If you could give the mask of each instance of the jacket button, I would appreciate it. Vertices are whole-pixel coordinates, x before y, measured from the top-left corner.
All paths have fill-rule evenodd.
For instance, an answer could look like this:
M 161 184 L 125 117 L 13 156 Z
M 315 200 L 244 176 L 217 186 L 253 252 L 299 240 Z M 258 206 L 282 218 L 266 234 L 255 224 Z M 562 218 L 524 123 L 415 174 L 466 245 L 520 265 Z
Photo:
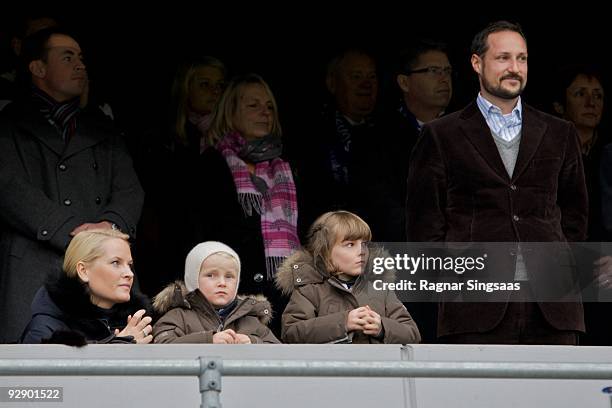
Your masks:
M 264 314 L 267 314 L 265 315 L 269 314 L 269 310 L 268 309 L 264 309 L 263 313 L 264 311 Z
M 299 283 L 303 280 L 300 278 L 296 278 L 296 282 Z
M 299 265 L 298 264 L 294 264 L 293 267 L 293 269 L 298 269 L 299 267 Z
M 512 219 L 516 222 L 518 222 L 520 220 L 519 216 L 515 215 L 513 215 Z
M 102 203 L 101 202 L 101 197 L 97 196 L 95 199 L 95 203 L 98 204 Z
M 512 190 L 515 191 L 517 190 L 517 186 L 513 184 L 510 186 L 511 191 Z
M 62 164 L 61 164 L 58 166 L 59 170 L 64 171 L 66 171 L 67 167 L 63 162 Z
M 259 273 L 258 273 L 254 275 L 253 280 L 258 283 L 261 283 L 263 280 L 264 279 L 263 274 Z
M 48 231 L 46 230 L 42 230 L 41 233 L 42 236 L 46 236 L 48 235 Z
M 69 199 L 65 199 L 63 203 L 65 204 L 63 205 L 70 206 L 71 204 L 71 200 Z

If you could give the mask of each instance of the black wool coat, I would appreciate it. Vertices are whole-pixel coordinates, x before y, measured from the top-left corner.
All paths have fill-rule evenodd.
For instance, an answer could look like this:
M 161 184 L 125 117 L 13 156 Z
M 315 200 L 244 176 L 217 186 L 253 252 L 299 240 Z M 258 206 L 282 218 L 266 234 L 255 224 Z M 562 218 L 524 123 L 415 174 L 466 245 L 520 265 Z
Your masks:
M 133 341 L 132 336 L 118 337 L 114 335 L 115 328 L 121 330 L 126 326 L 128 317 L 141 309 L 147 310 L 146 315 L 151 315 L 151 307 L 148 298 L 132 289 L 129 302 L 114 305 L 111 309 L 102 309 L 91 303 L 89 294 L 85 285 L 77 279 L 70 278 L 65 275 L 59 278 L 53 278 L 37 292 L 32 303 L 32 317 L 21 338 L 21 343 L 58 343 L 74 345 L 83 345 L 89 343 L 128 343 Z
M 23 330 L 30 316 L 29 306 L 37 289 L 42 286 L 48 274 L 59 274 L 64 251 L 71 239 L 70 232 L 82 223 L 106 221 L 117 224 L 121 230 L 135 237 L 137 223 L 140 216 L 144 194 L 121 136 L 109 121 L 84 113 L 78 114 L 76 134 L 66 144 L 60 134 L 35 107 L 27 102 L 18 102 L 7 106 L 0 117 L 0 319 L 2 327 L 0 331 L 0 343 L 15 341 Z

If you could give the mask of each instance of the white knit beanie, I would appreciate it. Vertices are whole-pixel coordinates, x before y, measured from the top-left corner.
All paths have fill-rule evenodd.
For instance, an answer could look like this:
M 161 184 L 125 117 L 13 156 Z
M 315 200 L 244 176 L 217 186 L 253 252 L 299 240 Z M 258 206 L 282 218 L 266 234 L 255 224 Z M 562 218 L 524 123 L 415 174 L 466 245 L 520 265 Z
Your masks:
M 212 241 L 208 241 L 196 245 L 188 254 L 185 263 L 184 282 L 189 292 L 199 288 L 199 274 L 201 266 L 205 259 L 216 253 L 223 252 L 233 257 L 236 261 L 238 265 L 238 284 L 240 281 L 240 273 L 241 265 L 239 256 L 232 248 L 220 242 Z

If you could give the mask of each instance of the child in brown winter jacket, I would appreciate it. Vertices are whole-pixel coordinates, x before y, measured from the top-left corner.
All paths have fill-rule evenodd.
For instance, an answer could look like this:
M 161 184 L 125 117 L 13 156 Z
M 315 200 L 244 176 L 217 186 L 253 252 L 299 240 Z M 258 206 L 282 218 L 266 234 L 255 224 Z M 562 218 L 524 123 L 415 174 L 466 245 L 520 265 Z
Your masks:
M 240 260 L 237 254 L 228 246 L 220 242 L 208 241 L 195 246 L 187 256 L 185 266 L 185 281 L 172 283 L 155 297 L 154 307 L 158 313 L 165 313 L 153 327 L 154 343 L 204 343 L 227 344 L 280 343 L 268 327 L 272 312 L 269 302 L 262 297 L 249 297 L 237 296 L 240 273 Z
M 390 343 L 403 344 L 420 342 L 420 336 L 417 326 L 404 306 L 392 291 L 374 291 L 363 273 L 368 259 L 367 243 L 371 238 L 370 228 L 359 216 L 346 211 L 327 212 L 319 217 L 310 228 L 306 248 L 297 252 L 284 262 L 276 276 L 276 284 L 290 300 L 282 316 L 282 341 L 289 343 Z

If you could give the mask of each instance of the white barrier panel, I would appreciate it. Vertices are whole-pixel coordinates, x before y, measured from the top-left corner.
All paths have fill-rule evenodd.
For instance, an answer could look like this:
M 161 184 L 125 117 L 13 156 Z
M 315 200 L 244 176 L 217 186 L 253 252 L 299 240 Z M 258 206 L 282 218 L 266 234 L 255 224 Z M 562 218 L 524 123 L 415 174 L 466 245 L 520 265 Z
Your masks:
M 459 407 L 480 408 L 541 408 L 545 407 L 564 408 L 608 408 L 612 407 L 610 395 L 601 391 L 612 384 L 612 380 L 535 380 L 513 379 L 474 379 L 416 378 L 415 381 L 416 395 L 411 396 L 415 399 L 414 407 L 423 408 Z M 411 348 L 415 361 L 442 361 L 531 362 L 602 363 L 612 363 L 612 347 L 533 346 L 478 345 L 419 345 Z
M 411 379 L 379 378 L 282 377 L 236 377 L 224 376 L 222 382 L 221 401 L 224 407 L 334 407 L 408 407 L 413 408 L 468 407 L 472 408 L 507 407 L 610 407 L 610 397 L 601 390 L 612 385 L 612 380 L 551 380 L 423 378 Z M 541 362 L 612 363 L 612 348 L 535 346 L 482 346 L 420 345 L 401 348 L 393 345 L 378 346 L 356 345 L 93 345 L 80 349 L 51 345 L 1 345 L 0 359 L 12 358 L 31 359 L 196 359 L 200 356 L 219 356 L 223 359 L 348 360 L 373 361 L 413 360 L 418 361 Z M 0 377 L 0 387 L 63 387 L 63 403 L 0 402 L 0 407 L 131 407 L 199 407 L 200 397 L 197 377 L 152 377 Z
M 38 358 L 115 359 L 196 359 L 200 356 L 219 356 L 226 359 L 351 360 L 378 360 L 397 361 L 401 359 L 402 349 L 396 345 L 371 346 L 363 345 L 128 345 L 89 345 L 82 349 L 53 345 L 2 345 L 0 349 L 0 359 L 9 358 L 34 359 Z M 308 377 L 304 378 L 282 377 L 226 377 L 222 379 L 221 401 L 224 408 L 239 407 L 280 407 L 301 408 L 324 407 L 367 407 L 402 408 L 407 407 L 404 384 L 411 380 L 392 378 L 338 378 Z M 91 377 L 0 377 L 0 386 L 63 387 L 63 403 L 32 403 L 0 402 L 0 407 L 16 408 L 20 407 L 105 408 L 125 407 L 134 408 L 147 407 L 184 408 L 199 407 L 201 399 L 197 377 Z

